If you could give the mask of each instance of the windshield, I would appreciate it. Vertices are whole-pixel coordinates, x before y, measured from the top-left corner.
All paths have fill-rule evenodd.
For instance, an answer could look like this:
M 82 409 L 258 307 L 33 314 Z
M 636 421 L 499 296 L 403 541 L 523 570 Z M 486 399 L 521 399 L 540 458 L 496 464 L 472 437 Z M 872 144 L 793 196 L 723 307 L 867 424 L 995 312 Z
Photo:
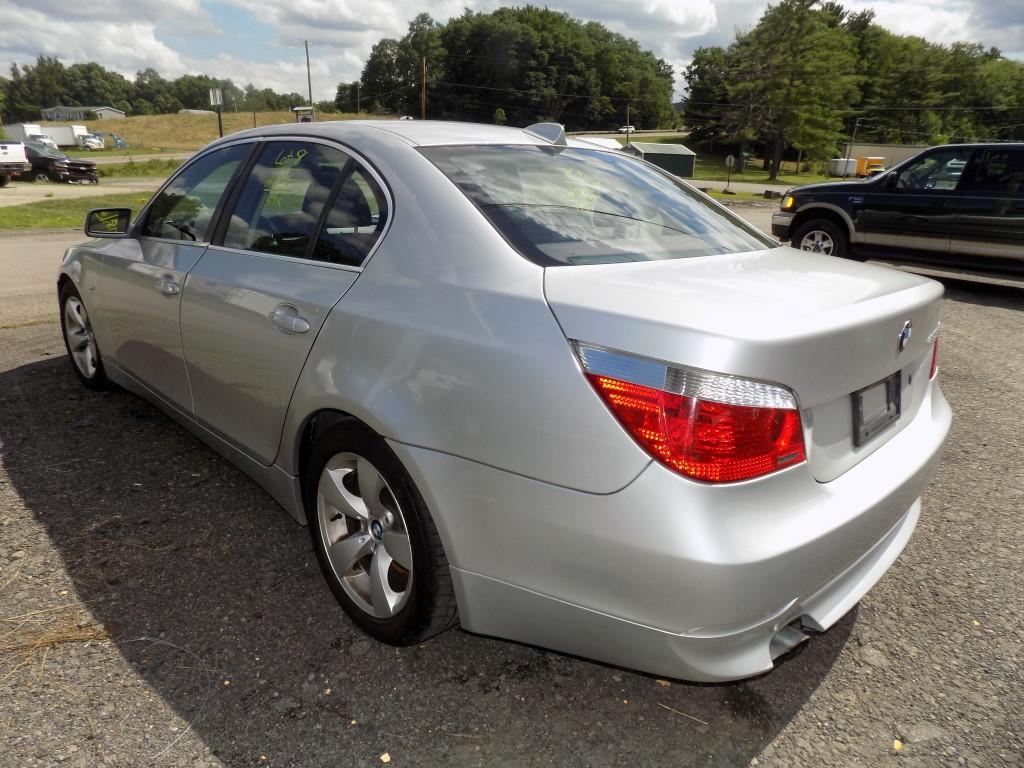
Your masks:
M 760 250 L 779 245 L 737 218 L 726 213 L 667 174 L 626 155 L 578 148 L 486 145 L 482 146 L 431 147 L 420 150 L 478 206 L 491 223 L 522 255 L 542 266 L 554 266 L 672 259 Z
M 26 145 L 37 154 L 43 156 L 62 160 L 66 160 L 67 158 L 63 153 L 46 145 L 35 142 Z

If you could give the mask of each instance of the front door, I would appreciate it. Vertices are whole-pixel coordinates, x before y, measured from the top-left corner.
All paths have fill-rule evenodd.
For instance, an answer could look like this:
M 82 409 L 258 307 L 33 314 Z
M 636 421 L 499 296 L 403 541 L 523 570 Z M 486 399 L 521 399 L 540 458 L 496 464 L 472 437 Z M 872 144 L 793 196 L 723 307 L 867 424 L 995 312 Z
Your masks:
M 363 194 L 355 179 L 373 178 L 338 147 L 309 140 L 268 141 L 228 207 L 228 213 L 204 258 L 188 275 L 181 308 L 182 341 L 198 419 L 222 437 L 267 466 L 275 457 L 292 392 L 312 345 L 329 312 L 358 277 L 361 260 L 354 251 L 364 252 L 377 239 L 386 219 L 386 203 L 378 185 L 373 181 L 373 202 L 365 201 L 357 208 L 366 214 L 353 219 L 351 193 Z
M 959 196 L 957 190 L 970 153 L 970 149 L 952 148 L 926 153 L 880 178 L 864 184 L 864 195 L 853 195 L 851 203 L 857 231 L 862 234 L 862 244 L 884 255 L 917 254 L 930 257 L 943 256 L 948 253 Z
M 188 165 L 157 194 L 135 228 L 134 236 L 115 241 L 104 251 L 100 282 L 100 345 L 112 362 L 188 413 L 192 411 L 192 401 L 183 358 L 178 324 L 181 296 L 186 276 L 205 252 L 215 211 L 233 177 L 252 149 L 252 142 L 225 147 L 204 155 Z

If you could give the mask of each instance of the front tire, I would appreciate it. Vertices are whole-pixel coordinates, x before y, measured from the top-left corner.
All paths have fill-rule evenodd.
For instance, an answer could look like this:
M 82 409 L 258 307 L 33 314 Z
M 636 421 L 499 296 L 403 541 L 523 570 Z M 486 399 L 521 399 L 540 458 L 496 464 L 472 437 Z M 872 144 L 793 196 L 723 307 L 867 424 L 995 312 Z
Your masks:
M 60 288 L 59 299 L 62 333 L 69 360 L 75 373 L 84 386 L 90 389 L 99 390 L 107 387 L 108 381 L 88 313 L 80 295 L 72 283 L 68 281 Z
M 33 180 L 37 183 L 46 183 L 50 182 L 50 178 L 48 174 L 44 173 L 38 173 L 34 175 Z
M 347 614 L 366 633 L 385 644 L 400 645 L 416 644 L 457 624 L 457 611 L 448 562 L 435 526 L 424 501 L 405 470 L 383 439 L 354 419 L 346 418 L 328 428 L 314 443 L 303 482 L 303 497 L 314 550 L 328 585 Z
M 802 250 L 820 254 L 845 258 L 849 257 L 849 243 L 847 234 L 837 223 L 828 219 L 812 219 L 801 224 L 794 232 L 791 241 L 793 247 Z

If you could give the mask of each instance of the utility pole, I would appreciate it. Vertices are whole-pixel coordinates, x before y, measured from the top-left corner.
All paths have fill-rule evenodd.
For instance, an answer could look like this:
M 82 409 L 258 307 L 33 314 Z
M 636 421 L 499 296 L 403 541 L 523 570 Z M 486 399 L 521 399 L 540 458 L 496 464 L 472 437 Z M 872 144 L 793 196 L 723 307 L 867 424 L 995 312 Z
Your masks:
M 627 101 L 626 126 L 626 147 L 630 146 L 630 103 L 631 102 Z
M 253 124 L 253 128 L 257 127 L 256 126 L 256 118 L 255 95 L 255 88 L 250 92 L 250 103 L 252 111 Z
M 309 40 L 304 41 L 305 49 L 307 73 L 308 98 L 310 107 L 313 108 L 313 102 L 311 82 L 309 51 Z M 315 115 L 315 110 L 313 114 Z
M 421 72 L 421 94 L 420 98 L 421 112 L 421 119 L 426 120 L 426 59 L 425 55 L 422 59 Z
M 356 80 L 357 98 L 357 108 L 356 112 L 358 115 L 361 111 L 360 104 L 360 94 L 361 82 Z
M 848 177 L 848 166 L 853 146 L 859 126 L 861 122 L 862 118 L 858 116 L 855 121 L 849 144 L 848 144 L 846 156 L 844 162 L 843 178 Z

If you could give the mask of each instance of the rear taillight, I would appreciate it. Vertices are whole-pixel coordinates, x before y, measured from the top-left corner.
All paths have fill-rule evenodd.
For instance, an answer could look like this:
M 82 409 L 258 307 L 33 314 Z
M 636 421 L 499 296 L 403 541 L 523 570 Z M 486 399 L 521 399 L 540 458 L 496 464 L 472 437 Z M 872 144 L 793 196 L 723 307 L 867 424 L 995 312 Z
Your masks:
M 933 344 L 929 376 L 929 380 L 935 380 L 938 370 L 938 353 L 939 341 L 937 337 Z
M 575 349 L 589 381 L 627 431 L 649 454 L 680 474 L 703 481 L 720 483 L 752 479 L 806 460 L 800 416 L 794 394 L 781 386 L 681 367 L 576 342 Z

